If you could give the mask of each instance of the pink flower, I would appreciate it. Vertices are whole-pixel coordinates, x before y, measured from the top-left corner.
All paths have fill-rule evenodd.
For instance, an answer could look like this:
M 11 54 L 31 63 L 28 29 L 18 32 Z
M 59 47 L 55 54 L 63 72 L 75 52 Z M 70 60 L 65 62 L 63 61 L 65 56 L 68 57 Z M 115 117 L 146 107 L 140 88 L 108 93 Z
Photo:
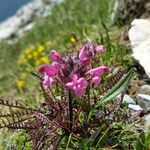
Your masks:
M 53 80 L 52 76 L 53 77 L 58 74 L 58 70 L 59 72 L 58 68 L 59 70 L 58 65 L 55 61 L 54 64 L 53 62 L 51 66 L 45 65 L 40 66 L 38 70 L 39 72 L 44 74 L 44 78 L 43 82 L 42 82 L 45 89 L 49 88 L 52 84 L 54 80 Z
M 98 76 L 96 76 L 92 78 L 92 82 L 96 88 L 100 83 L 101 81 L 101 78 Z
M 86 43 L 81 49 L 78 56 L 81 62 L 85 65 L 89 65 L 92 58 L 93 57 L 95 56 L 95 52 L 96 52 L 93 44 L 91 43 Z
M 61 58 L 61 55 L 57 52 L 54 50 L 53 49 L 50 53 L 50 55 L 53 61 L 60 62 Z
M 100 45 L 96 47 L 96 52 L 104 53 L 105 49 L 104 45 Z
M 72 78 L 72 81 L 66 84 L 66 85 L 68 88 L 73 90 L 76 96 L 80 96 L 79 97 L 84 95 L 85 92 L 88 85 L 88 83 L 86 79 L 82 77 L 83 78 L 78 78 L 78 77 L 75 73 Z
M 102 66 L 95 68 L 88 71 L 87 74 L 89 74 L 94 77 L 97 76 L 99 76 L 104 73 L 109 72 L 110 68 L 106 66 Z
M 52 77 L 51 77 L 46 73 L 44 73 L 44 79 L 42 83 L 43 83 L 43 85 L 44 89 L 48 89 L 53 83 L 53 81 L 54 81 Z
M 55 63 L 54 62 L 51 66 L 45 65 L 40 66 L 38 70 L 40 73 L 45 73 L 50 76 L 52 77 L 56 75 L 58 72 L 58 65 Z
M 105 66 L 101 66 L 96 68 L 95 68 L 88 71 L 86 74 L 88 74 L 92 76 L 92 81 L 95 86 L 98 86 L 99 85 L 101 80 L 99 76 L 102 75 L 102 74 L 110 71 L 110 68 Z

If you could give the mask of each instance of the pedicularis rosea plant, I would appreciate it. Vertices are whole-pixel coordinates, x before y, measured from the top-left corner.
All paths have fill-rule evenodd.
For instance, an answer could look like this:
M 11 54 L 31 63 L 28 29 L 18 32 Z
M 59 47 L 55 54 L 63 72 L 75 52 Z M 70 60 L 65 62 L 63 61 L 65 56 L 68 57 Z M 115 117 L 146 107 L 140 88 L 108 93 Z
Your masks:
M 42 92 L 45 100 L 40 104 L 39 108 L 36 109 L 25 107 L 17 102 L 11 102 L 7 100 L 0 99 L 0 104 L 3 105 L 13 107 L 17 109 L 9 114 L 4 114 L 0 115 L 1 121 L 0 127 L 2 128 L 6 127 L 10 129 L 25 129 L 30 136 L 32 143 L 32 147 L 34 150 L 47 149 L 79 149 L 98 148 L 108 146 L 113 146 L 116 148 L 121 148 L 124 146 L 128 147 L 131 146 L 130 142 L 126 143 L 121 140 L 124 132 L 123 126 L 119 125 L 129 123 L 131 119 L 126 111 L 121 107 L 122 103 L 122 99 L 120 100 L 112 101 L 118 94 L 124 91 L 132 75 L 132 71 L 120 70 L 114 74 L 110 67 L 97 64 L 95 64 L 100 56 L 105 52 L 104 45 L 99 45 L 97 46 L 92 43 L 87 43 L 76 53 L 68 54 L 62 57 L 57 51 L 53 50 L 50 53 L 50 57 L 53 63 L 46 65 L 39 66 L 37 73 L 31 73 L 37 78 L 40 83 Z M 117 139 L 119 135 L 121 139 Z M 115 123 L 115 129 L 113 126 Z

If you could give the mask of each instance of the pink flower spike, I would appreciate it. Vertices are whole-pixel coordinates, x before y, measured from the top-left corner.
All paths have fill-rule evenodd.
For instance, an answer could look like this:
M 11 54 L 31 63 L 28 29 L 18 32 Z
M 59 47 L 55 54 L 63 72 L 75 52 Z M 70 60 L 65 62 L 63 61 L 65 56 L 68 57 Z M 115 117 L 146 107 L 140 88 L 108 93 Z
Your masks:
M 105 49 L 104 45 L 100 45 L 96 47 L 96 52 L 104 53 Z
M 44 89 L 48 89 L 51 85 L 52 87 L 53 81 L 54 81 L 52 77 L 51 77 L 45 73 L 44 76 L 43 85 Z
M 38 72 L 42 73 L 46 72 L 45 71 L 48 67 L 48 65 L 42 65 L 38 68 Z
M 57 52 L 54 50 L 53 49 L 50 53 L 50 55 L 53 61 L 60 62 L 61 58 L 61 55 Z
M 100 83 L 101 82 L 100 75 L 102 75 L 102 74 L 110 71 L 110 68 L 105 66 L 101 66 L 90 70 L 85 74 L 87 74 L 91 75 L 92 79 L 92 83 L 96 86 L 98 86 Z
M 78 78 L 78 77 L 75 73 L 72 78 L 72 81 L 66 84 L 66 86 L 70 89 L 74 91 L 75 95 L 81 97 L 79 96 L 83 96 L 85 92 L 88 85 L 88 83 L 86 79 L 84 78 Z
M 38 70 L 40 73 L 45 73 L 50 76 L 52 77 L 56 75 L 58 72 L 58 66 L 55 64 L 56 65 L 52 64 L 51 66 L 45 65 L 40 66 Z
M 86 51 L 84 46 L 80 51 L 79 56 L 80 61 L 81 60 L 87 57 Z
M 85 65 L 89 65 L 91 61 L 89 58 L 84 58 L 83 60 L 82 58 L 82 63 Z
M 110 68 L 106 66 L 101 66 L 96 68 L 95 68 L 88 71 L 87 74 L 90 74 L 92 77 L 99 76 L 102 74 L 110 71 Z
M 80 61 L 85 65 L 89 65 L 92 58 L 93 57 L 95 56 L 96 52 L 95 50 L 94 52 L 95 49 L 93 44 L 91 43 L 86 43 L 80 50 L 79 55 L 78 56 Z
M 72 81 L 76 82 L 78 79 L 78 77 L 75 73 L 72 77 Z
M 102 79 L 98 76 L 96 76 L 92 78 L 92 81 L 95 87 L 96 87 L 100 84 L 101 80 Z

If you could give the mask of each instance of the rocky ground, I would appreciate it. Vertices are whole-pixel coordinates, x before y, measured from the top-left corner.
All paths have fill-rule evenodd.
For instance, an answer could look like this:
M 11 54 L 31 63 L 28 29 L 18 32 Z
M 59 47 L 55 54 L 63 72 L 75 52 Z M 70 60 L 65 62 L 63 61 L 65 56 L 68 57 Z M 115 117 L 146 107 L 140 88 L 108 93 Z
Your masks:
M 144 124 L 146 130 L 150 130 L 150 86 L 149 77 L 146 75 L 144 70 L 138 62 L 142 61 L 140 60 L 136 60 L 135 62 L 135 66 L 137 70 L 138 76 L 136 77 L 131 81 L 129 90 L 126 92 L 129 94 L 124 95 L 123 101 L 127 103 L 130 110 L 136 113 L 142 114 L 140 118 L 142 123 Z M 138 18 L 142 19 L 144 18 L 149 19 L 150 17 L 150 1 L 148 0 L 125 0 L 119 1 L 121 0 L 116 0 L 114 7 L 113 14 L 112 12 L 111 18 L 113 22 L 118 24 L 123 26 L 122 31 L 118 34 L 120 35 L 121 43 L 126 46 L 128 50 L 133 50 L 133 46 L 132 48 L 129 40 L 128 33 L 128 32 L 130 28 L 129 25 L 131 21 Z M 138 37 L 137 41 L 139 45 L 143 46 L 146 44 L 143 44 L 145 41 L 143 38 L 143 43 L 139 39 L 145 37 L 144 34 L 145 32 L 147 38 L 150 36 L 149 31 L 149 29 L 145 27 L 139 22 L 134 29 L 136 29 L 135 37 L 131 38 L 134 39 Z M 150 51 L 149 47 L 145 48 L 146 47 L 141 48 L 147 52 L 147 55 L 145 59 L 147 59 L 147 56 L 149 56 L 149 51 Z M 141 50 L 141 57 L 143 53 Z M 141 33 L 139 35 L 139 29 Z
M 119 1 L 121 0 L 116 0 L 114 8 L 114 13 L 112 15 L 112 19 L 117 19 L 122 25 L 130 23 L 133 19 L 138 18 L 149 18 L 150 16 L 150 1 L 148 0 L 123 0 Z

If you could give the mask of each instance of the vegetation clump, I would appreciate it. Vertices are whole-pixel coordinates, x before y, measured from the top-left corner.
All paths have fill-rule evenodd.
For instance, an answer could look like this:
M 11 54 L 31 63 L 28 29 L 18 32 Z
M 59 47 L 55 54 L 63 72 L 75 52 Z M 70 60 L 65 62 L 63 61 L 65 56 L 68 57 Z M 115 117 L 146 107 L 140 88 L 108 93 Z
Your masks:
M 122 103 L 122 99 L 118 99 L 114 98 L 120 93 L 123 92 L 128 84 L 133 73 L 133 70 L 128 71 L 124 69 L 120 69 L 117 73 L 113 73 L 111 68 L 103 65 L 98 67 L 99 56 L 105 52 L 105 49 L 103 45 L 98 45 L 88 42 L 76 53 L 70 53 L 62 57 L 56 50 L 52 50 L 50 53 L 52 63 L 40 66 L 37 72 L 31 74 L 36 77 L 40 84 L 44 99 L 44 102 L 39 102 L 39 106 L 36 108 L 25 107 L 17 102 L 11 102 L 8 100 L 0 99 L 0 104 L 11 107 L 14 110 L 8 114 L 5 113 L 0 116 L 1 120 L 0 127 L 2 128 L 6 127 L 9 129 L 14 130 L 23 129 L 29 136 L 23 145 L 25 146 L 28 142 L 32 143 L 32 149 L 36 150 L 39 149 L 78 149 L 106 148 L 106 147 L 119 149 L 126 148 L 130 149 L 135 145 L 136 139 L 136 133 L 137 129 L 132 125 L 133 117 L 128 110 L 125 104 Z

